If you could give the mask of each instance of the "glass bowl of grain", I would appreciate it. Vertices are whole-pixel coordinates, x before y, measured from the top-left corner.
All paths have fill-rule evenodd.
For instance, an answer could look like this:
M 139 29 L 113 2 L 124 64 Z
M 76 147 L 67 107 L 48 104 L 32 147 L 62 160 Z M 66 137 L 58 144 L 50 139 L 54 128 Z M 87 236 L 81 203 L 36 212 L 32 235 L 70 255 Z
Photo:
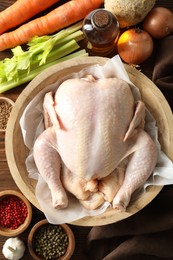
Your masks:
M 47 219 L 43 219 L 34 225 L 29 234 L 28 239 L 28 248 L 30 253 L 34 260 L 43 260 L 50 259 L 69 260 L 73 254 L 74 253 L 75 245 L 75 238 L 73 233 L 69 226 L 66 224 L 55 224 L 55 225 L 48 222 Z
M 4 97 L 1 96 L 0 99 L 0 132 L 5 132 L 6 130 L 7 125 L 9 117 L 10 117 L 10 114 L 13 107 L 14 103 L 11 99 Z

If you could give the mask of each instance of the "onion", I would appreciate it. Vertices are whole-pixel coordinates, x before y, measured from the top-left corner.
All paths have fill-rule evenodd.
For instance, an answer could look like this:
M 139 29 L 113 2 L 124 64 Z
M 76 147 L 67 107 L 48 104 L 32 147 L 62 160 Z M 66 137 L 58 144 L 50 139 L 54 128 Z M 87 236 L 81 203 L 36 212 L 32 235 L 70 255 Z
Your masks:
M 152 9 L 145 18 L 143 22 L 143 29 L 149 33 L 152 37 L 157 39 L 161 39 L 173 33 L 173 14 L 169 9 L 162 7 L 156 7 Z
M 124 33 L 122 33 L 118 40 L 117 44 L 117 48 L 119 55 L 123 61 L 129 64 L 137 65 L 140 64 L 150 57 L 153 51 L 153 41 L 150 35 L 146 32 L 145 31 L 138 28 L 127 29 Z

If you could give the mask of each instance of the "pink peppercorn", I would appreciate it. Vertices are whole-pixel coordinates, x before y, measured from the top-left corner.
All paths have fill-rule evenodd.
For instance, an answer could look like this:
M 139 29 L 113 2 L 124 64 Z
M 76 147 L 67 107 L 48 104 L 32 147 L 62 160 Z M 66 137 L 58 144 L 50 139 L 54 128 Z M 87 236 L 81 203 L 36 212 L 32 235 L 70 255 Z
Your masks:
M 23 224 L 27 216 L 28 212 L 26 204 L 19 198 L 17 196 L 13 195 L 8 195 L 10 196 L 6 196 L 0 200 L 0 225 L 5 228 L 8 228 L 13 230 L 18 228 L 21 224 Z

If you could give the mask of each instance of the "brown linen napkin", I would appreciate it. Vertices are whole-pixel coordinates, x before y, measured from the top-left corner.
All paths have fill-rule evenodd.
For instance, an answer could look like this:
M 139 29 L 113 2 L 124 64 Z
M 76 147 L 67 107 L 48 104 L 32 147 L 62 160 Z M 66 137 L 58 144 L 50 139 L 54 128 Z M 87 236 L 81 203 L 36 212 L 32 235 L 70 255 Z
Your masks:
M 158 45 L 156 53 L 156 57 L 153 71 L 153 75 L 152 79 L 153 81 L 162 92 L 166 98 L 172 109 L 173 109 L 173 35 L 170 35 L 163 39 L 158 42 Z
M 164 187 L 158 196 L 148 205 L 142 210 L 136 214 L 124 220 L 108 225 L 92 228 L 87 238 L 87 246 L 86 255 L 88 260 L 140 260 L 173 259 L 173 185 L 169 185 Z M 173 34 L 159 41 L 156 53 L 156 57 L 153 72 L 153 77 L 152 79 L 165 96 L 172 109 L 173 109 Z
M 92 260 L 138 260 L 173 259 L 173 186 L 165 186 L 160 193 L 151 203 L 138 213 L 124 220 L 108 225 L 92 228 L 87 238 L 87 259 Z

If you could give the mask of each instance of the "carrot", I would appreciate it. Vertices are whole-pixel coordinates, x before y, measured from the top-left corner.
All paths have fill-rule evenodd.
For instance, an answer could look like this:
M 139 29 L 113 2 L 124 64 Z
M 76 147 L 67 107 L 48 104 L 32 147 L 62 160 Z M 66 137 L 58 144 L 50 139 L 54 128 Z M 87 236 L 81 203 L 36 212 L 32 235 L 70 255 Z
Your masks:
M 99 7 L 105 0 L 72 0 L 58 7 L 46 15 L 39 18 L 33 20 L 21 26 L 14 31 L 5 33 L 0 36 L 0 51 L 11 48 L 15 47 L 15 46 L 24 44 L 28 42 L 35 36 L 40 36 L 48 34 L 51 34 L 76 22 L 83 19 L 89 12 Z
M 13 28 L 21 24 L 29 19 L 35 15 L 46 9 L 51 6 L 55 3 L 59 1 L 60 0 L 17 0 L 16 2 L 1 12 L 0 13 L 0 34 L 1 34 L 12 28 Z

